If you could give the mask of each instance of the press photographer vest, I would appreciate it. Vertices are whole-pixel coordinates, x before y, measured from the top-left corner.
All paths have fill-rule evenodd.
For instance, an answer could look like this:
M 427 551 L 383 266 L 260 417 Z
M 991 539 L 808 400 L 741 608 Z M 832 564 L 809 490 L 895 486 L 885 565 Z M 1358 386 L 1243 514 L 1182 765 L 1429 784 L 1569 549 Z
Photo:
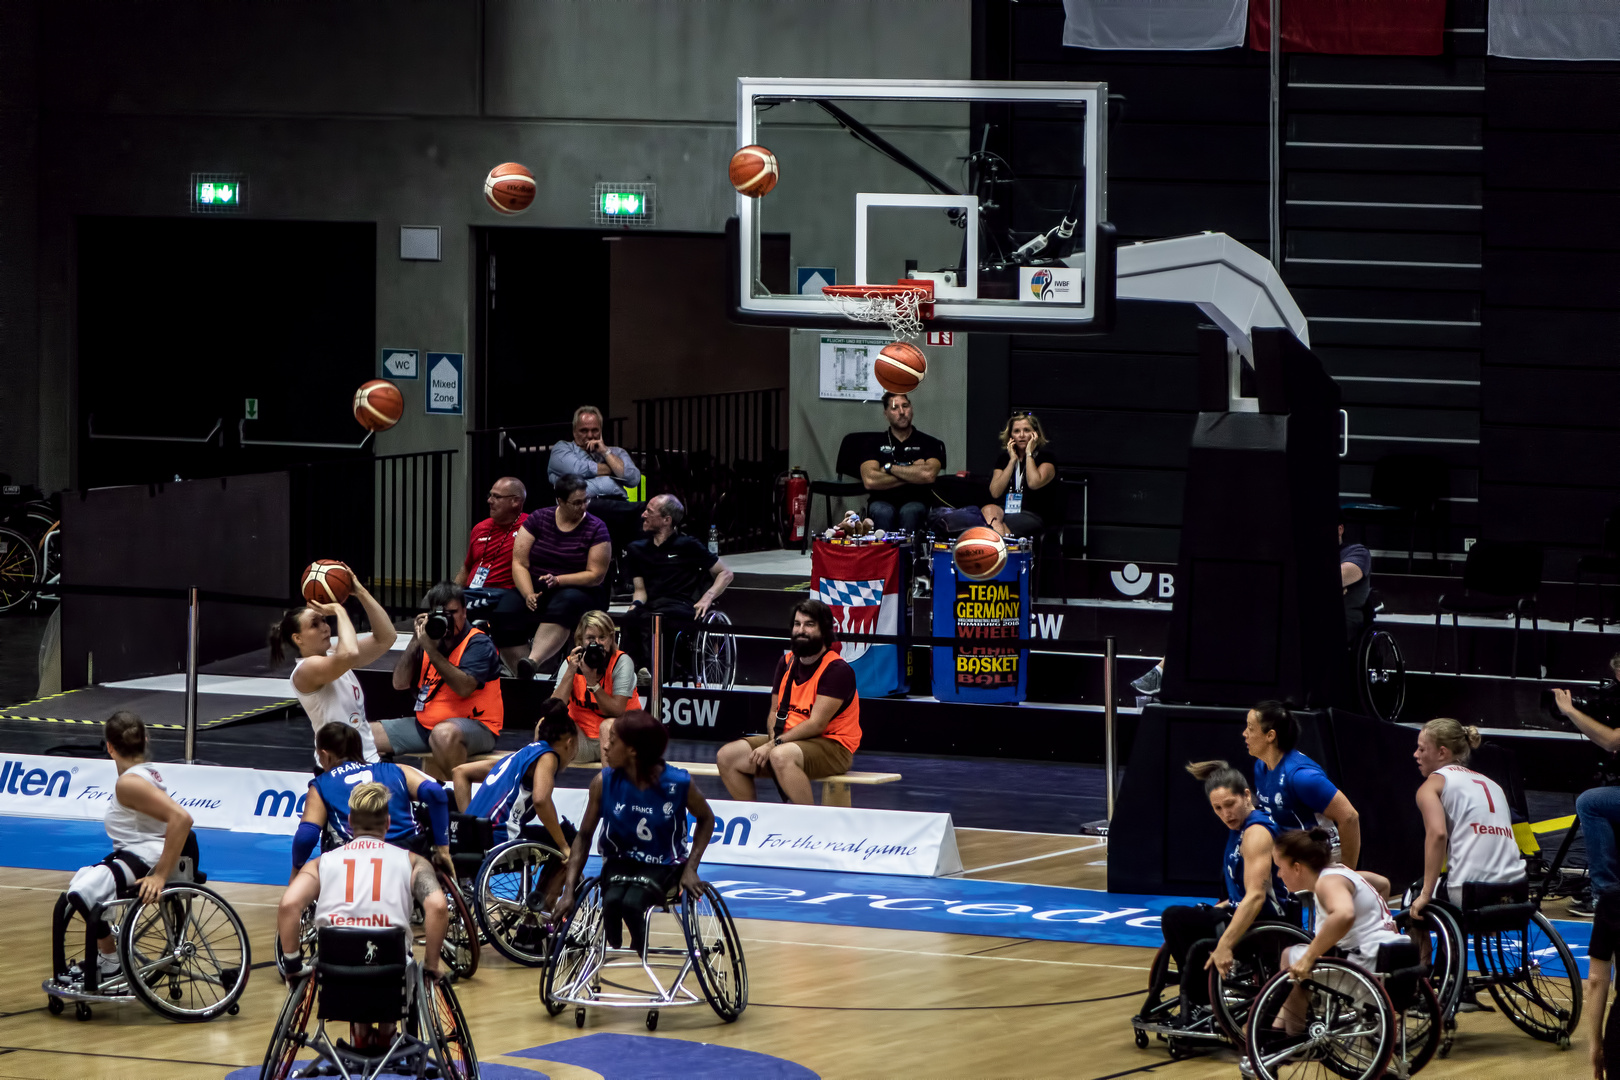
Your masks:
M 504 712 L 499 679 L 490 679 L 464 699 L 442 686 L 442 678 L 424 651 L 418 684 L 425 693 L 426 702 L 416 715 L 419 723 L 429 730 L 445 719 L 467 718 L 481 723 L 498 737 L 503 726 Z M 468 644 L 483 631 L 470 627 L 468 633 L 449 655 L 448 660 L 451 665 L 458 666 Z
M 573 675 L 571 693 L 567 708 L 569 717 L 573 720 L 584 738 L 599 738 L 600 723 L 607 718 L 596 708 L 594 696 L 590 693 L 584 676 L 577 671 Z M 620 657 L 625 655 L 622 651 L 615 651 L 607 659 L 601 682 L 611 689 L 613 676 Z M 638 690 L 633 686 L 625 710 L 642 708 Z
M 783 685 L 779 689 L 778 701 L 787 700 L 788 710 L 784 730 L 790 730 L 810 718 L 821 676 L 833 661 L 842 658 L 829 648 L 823 655 L 814 673 L 803 683 L 795 685 L 792 679 L 798 659 L 790 650 L 786 656 L 786 672 Z M 853 753 L 857 750 L 861 738 L 859 696 L 857 691 L 845 708 L 835 715 L 821 735 L 840 743 Z

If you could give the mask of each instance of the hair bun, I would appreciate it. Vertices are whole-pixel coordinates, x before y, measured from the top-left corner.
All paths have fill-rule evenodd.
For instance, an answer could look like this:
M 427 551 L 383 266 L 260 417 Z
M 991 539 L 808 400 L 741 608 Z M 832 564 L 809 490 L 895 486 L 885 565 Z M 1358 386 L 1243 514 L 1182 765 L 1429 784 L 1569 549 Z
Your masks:
M 1481 737 L 1478 727 L 1471 725 L 1463 725 L 1463 731 L 1468 743 L 1471 748 L 1477 748 L 1481 742 Z
M 1332 837 L 1331 833 L 1319 826 L 1312 828 L 1309 832 L 1310 839 L 1319 843 L 1331 844 Z

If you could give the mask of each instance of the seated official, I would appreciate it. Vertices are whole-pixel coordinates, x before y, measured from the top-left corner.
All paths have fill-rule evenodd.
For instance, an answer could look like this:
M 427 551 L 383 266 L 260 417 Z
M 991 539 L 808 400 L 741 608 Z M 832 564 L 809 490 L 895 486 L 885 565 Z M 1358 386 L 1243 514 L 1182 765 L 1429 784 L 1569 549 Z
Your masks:
M 527 493 L 525 485 L 517 478 L 508 476 L 495 480 L 487 497 L 490 516 L 473 527 L 462 567 L 458 569 L 453 581 L 466 590 L 468 602 L 476 609 L 475 617 L 487 620 L 494 643 L 509 667 L 513 668 L 525 653 L 537 622 L 514 583 L 512 575 L 512 551 L 525 515 L 523 511 Z
M 317 752 L 323 772 L 310 781 L 302 817 L 294 837 L 292 856 L 294 876 L 318 847 L 331 850 L 355 838 L 351 817 L 350 800 L 356 786 L 362 782 L 379 783 L 388 790 L 390 824 L 383 838 L 389 843 L 425 855 L 432 853 L 445 868 L 450 868 L 448 795 L 440 784 L 413 767 L 386 762 L 366 762 L 360 755 L 359 737 L 347 726 L 334 722 L 323 727 L 317 736 Z M 431 832 L 423 836 L 411 807 L 416 801 L 427 806 Z
M 552 446 L 547 466 L 549 480 L 554 484 L 564 477 L 578 477 L 586 483 L 589 510 L 606 524 L 613 538 L 613 549 L 620 552 L 640 533 L 639 507 L 628 499 L 627 490 L 638 487 L 642 476 L 631 455 L 623 448 L 605 445 L 603 418 L 600 410 L 592 406 L 580 406 L 574 412 L 572 441 L 561 440 Z
M 1369 549 L 1358 543 L 1344 543 L 1344 522 L 1338 524 L 1339 553 L 1338 557 L 1345 616 L 1346 640 L 1352 645 L 1358 640 L 1365 621 L 1365 609 L 1371 589 L 1371 557 Z
M 532 743 L 496 761 L 487 759 L 458 766 L 453 778 L 457 803 L 462 812 L 489 820 L 498 839 L 519 840 L 525 825 L 537 820 L 560 852 L 567 852 L 572 840 L 552 799 L 555 780 L 574 758 L 579 736 L 577 726 L 568 715 L 565 701 L 549 697 L 542 704 Z M 476 794 L 471 791 L 473 783 L 482 783 Z
M 1028 537 L 1037 535 L 1048 525 L 1060 524 L 1062 508 L 1056 461 L 1038 419 L 1032 412 L 1015 412 L 997 437 L 1001 452 L 994 465 L 982 505 L 952 511 L 945 519 L 946 531 L 955 534 L 974 526 L 989 526 L 1002 536 Z
M 636 672 L 633 658 L 619 649 L 617 627 L 606 611 L 589 611 L 581 618 L 575 633 L 575 646 L 559 669 L 552 698 L 566 701 L 568 714 L 579 728 L 579 740 L 574 761 L 582 763 L 601 760 L 600 741 L 602 730 L 627 711 L 642 708 L 636 685 Z
M 716 756 L 722 779 L 733 799 L 752 802 L 756 797 L 755 776 L 772 776 L 786 802 L 813 804 L 811 781 L 847 772 L 861 738 L 859 698 L 853 669 L 830 648 L 836 636 L 831 611 L 818 599 L 806 599 L 794 605 L 790 651 L 776 664 L 767 733 L 727 743 Z
M 881 399 L 888 429 L 867 436 L 859 476 L 868 493 L 867 515 L 876 527 L 889 531 L 915 532 L 925 526 L 931 508 L 937 504 L 933 489 L 934 482 L 946 463 L 945 445 L 940 440 L 917 430 L 913 425 L 913 411 L 908 395 L 886 392 Z
M 430 613 L 417 615 L 414 624 L 415 639 L 394 667 L 392 685 L 397 691 L 416 686 L 415 716 L 382 721 L 378 726 L 377 748 L 383 754 L 432 753 L 425 767 L 443 781 L 470 756 L 491 752 L 502 727 L 504 712 L 499 680 L 500 660 L 489 634 L 469 626 L 462 587 L 445 581 L 431 588 L 424 601 Z M 441 611 L 448 630 L 437 641 L 428 635 L 429 614 Z
M 437 979 L 440 973 L 441 949 L 448 927 L 449 907 L 433 869 L 423 857 L 385 842 L 384 837 L 390 826 L 390 791 L 380 783 L 358 783 L 349 796 L 349 820 L 356 837 L 343 846 L 311 859 L 296 873 L 278 905 L 278 963 L 284 976 L 290 979 L 302 970 L 300 916 L 313 902 L 317 927 L 404 928 L 409 935 L 413 905 L 421 905 L 425 938 L 424 975 Z M 351 1045 L 361 1051 L 385 1048 L 392 1042 L 395 1024 L 351 1024 Z
M 635 628 L 632 648 L 642 665 L 650 665 L 651 615 L 660 614 L 683 619 L 701 618 L 735 578 L 726 564 L 701 541 L 679 531 L 686 509 L 675 495 L 661 494 L 648 500 L 641 516 L 645 535 L 629 545 L 625 561 L 627 573 L 633 578 L 634 598 L 631 611 L 624 617 L 627 635 Z
M 360 636 L 343 605 L 314 603 L 286 611 L 268 636 L 272 668 L 282 663 L 284 647 L 290 644 L 300 656 L 289 679 L 315 733 L 327 723 L 343 723 L 358 732 L 365 761 L 378 761 L 375 732 L 379 725 L 367 719 L 363 690 L 355 672 L 390 652 L 397 634 L 389 615 L 354 576 L 352 592 L 365 612 L 372 630 Z
M 611 543 L 606 525 L 587 510 L 586 481 L 574 476 L 564 476 L 555 483 L 556 506 L 536 510 L 525 518 L 513 548 L 512 576 L 529 610 L 537 615 L 539 623 L 528 656 L 520 659 L 514 672 L 519 679 L 532 679 L 537 669 L 561 648 L 585 611 L 608 608 L 608 591 L 603 584 L 609 568 Z

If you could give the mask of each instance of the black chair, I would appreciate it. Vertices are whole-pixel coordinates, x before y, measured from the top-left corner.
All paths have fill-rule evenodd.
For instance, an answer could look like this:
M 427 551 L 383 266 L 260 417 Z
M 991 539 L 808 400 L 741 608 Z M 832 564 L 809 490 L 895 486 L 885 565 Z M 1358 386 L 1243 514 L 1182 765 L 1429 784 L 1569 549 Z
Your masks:
M 1574 581 L 1577 595 L 1584 576 L 1613 576 L 1620 580 L 1620 509 L 1604 519 L 1600 541 L 1600 553 L 1582 555 L 1577 560 Z M 1602 582 L 1594 582 L 1597 588 L 1597 626 L 1602 634 L 1605 622 Z M 1570 621 L 1570 630 L 1574 629 L 1576 618 L 1573 614 Z
M 808 552 L 812 533 L 810 526 L 808 504 L 817 495 L 824 495 L 827 521 L 829 525 L 833 523 L 832 501 L 833 497 L 858 497 L 866 495 L 866 489 L 860 478 L 860 469 L 863 459 L 863 446 L 869 437 L 869 433 L 849 433 L 842 438 L 835 462 L 836 479 L 810 481 L 806 515 L 806 525 L 800 553 Z M 854 477 L 853 481 L 842 480 L 844 476 Z
M 1428 455 L 1392 455 L 1375 462 L 1371 486 L 1371 500 L 1346 503 L 1340 507 L 1346 523 L 1373 524 L 1406 524 L 1408 547 L 1407 573 L 1412 572 L 1416 529 L 1420 521 L 1426 521 L 1430 529 L 1431 553 L 1437 562 L 1443 502 L 1449 490 L 1449 470 L 1444 460 Z
M 1431 671 L 1436 670 L 1442 614 L 1450 614 L 1454 635 L 1454 670 L 1461 673 L 1459 615 L 1514 615 L 1514 630 L 1511 677 L 1517 678 L 1517 661 L 1522 618 L 1527 614 L 1532 618 L 1533 631 L 1540 631 L 1535 608 L 1536 598 L 1542 583 L 1543 555 L 1539 547 L 1531 543 L 1478 540 L 1469 551 L 1463 572 L 1463 592 L 1443 594 L 1439 599 L 1436 612 L 1434 653 L 1431 659 Z

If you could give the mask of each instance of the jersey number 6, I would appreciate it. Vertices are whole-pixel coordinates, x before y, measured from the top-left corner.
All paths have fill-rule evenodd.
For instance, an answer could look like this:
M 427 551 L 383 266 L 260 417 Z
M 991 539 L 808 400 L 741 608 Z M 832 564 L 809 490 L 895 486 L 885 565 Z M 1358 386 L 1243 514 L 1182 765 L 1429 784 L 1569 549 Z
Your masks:
M 647 824 L 647 820 L 644 816 L 638 823 L 635 830 L 638 838 L 644 841 L 652 841 L 653 835 Z

